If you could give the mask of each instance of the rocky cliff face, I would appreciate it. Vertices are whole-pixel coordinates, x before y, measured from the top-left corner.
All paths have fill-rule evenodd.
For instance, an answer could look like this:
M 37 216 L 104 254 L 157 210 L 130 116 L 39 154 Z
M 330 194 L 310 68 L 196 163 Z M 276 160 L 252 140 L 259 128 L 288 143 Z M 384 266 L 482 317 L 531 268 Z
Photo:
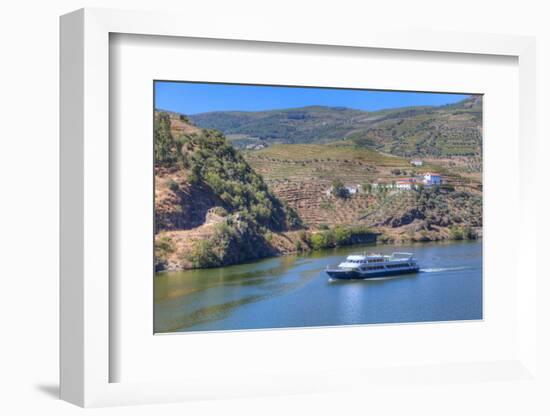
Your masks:
M 195 228 L 207 222 L 207 215 L 213 208 L 218 207 L 222 209 L 227 209 L 226 204 L 205 185 L 201 183 L 198 183 L 193 185 L 189 183 L 187 174 L 184 170 L 176 169 L 164 169 L 160 168 L 156 170 L 155 179 L 155 221 L 157 231 L 178 230 L 187 230 Z

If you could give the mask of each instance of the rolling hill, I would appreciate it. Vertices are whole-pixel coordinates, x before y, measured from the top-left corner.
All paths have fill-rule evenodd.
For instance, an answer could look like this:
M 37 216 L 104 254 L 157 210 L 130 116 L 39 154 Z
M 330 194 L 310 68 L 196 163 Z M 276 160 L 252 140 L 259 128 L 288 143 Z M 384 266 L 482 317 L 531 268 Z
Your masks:
M 342 140 L 349 141 L 360 147 L 367 148 L 403 157 L 480 157 L 482 136 L 482 96 L 472 96 L 456 104 L 435 107 L 425 106 L 390 109 L 371 112 L 339 107 L 312 106 L 299 108 L 251 112 L 235 111 L 203 113 L 189 116 L 190 120 L 199 127 L 221 130 L 238 148 L 269 146 L 273 144 L 324 143 Z

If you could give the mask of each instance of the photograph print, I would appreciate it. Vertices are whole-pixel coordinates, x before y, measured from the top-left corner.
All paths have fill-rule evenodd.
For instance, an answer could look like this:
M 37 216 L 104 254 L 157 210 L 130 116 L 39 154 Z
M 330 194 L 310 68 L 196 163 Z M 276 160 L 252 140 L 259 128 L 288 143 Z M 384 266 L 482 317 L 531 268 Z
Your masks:
M 154 333 L 296 328 L 377 324 L 483 320 L 482 267 L 482 159 L 482 95 L 471 94 L 212 83 L 155 81 L 153 114 L 155 235 L 154 240 Z

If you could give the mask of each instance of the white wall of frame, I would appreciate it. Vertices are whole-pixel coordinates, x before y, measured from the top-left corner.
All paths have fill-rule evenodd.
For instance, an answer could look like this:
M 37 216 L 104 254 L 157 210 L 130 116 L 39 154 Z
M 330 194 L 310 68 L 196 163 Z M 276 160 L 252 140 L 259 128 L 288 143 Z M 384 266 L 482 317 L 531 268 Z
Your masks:
M 330 1 L 301 2 L 280 0 L 276 2 L 222 1 L 183 2 L 168 0 L 86 0 L 55 0 L 48 2 L 23 0 L 4 4 L 0 19 L 3 59 L 0 68 L 3 84 L 0 112 L 3 116 L 0 167 L 4 197 L 0 206 L 1 252 L 4 299 L 0 304 L 4 334 L 0 358 L 2 399 L 0 409 L 7 414 L 32 414 L 38 412 L 65 415 L 80 413 L 81 409 L 56 399 L 58 388 L 58 143 L 58 71 L 59 65 L 58 16 L 83 6 L 143 9 L 161 9 L 179 11 L 194 19 L 201 15 L 209 15 L 209 24 L 215 24 L 217 19 L 232 19 L 238 32 L 238 21 L 253 19 L 260 23 L 265 19 L 280 21 L 282 26 L 300 24 L 306 32 L 309 24 L 324 25 L 328 31 L 336 31 L 349 25 L 357 26 L 390 23 L 401 28 L 418 27 L 440 30 L 537 35 L 538 137 L 539 169 L 534 176 L 534 185 L 547 174 L 544 162 L 549 151 L 550 128 L 544 114 L 550 114 L 550 76 L 550 37 L 544 3 L 533 0 L 510 2 L 465 0 L 459 3 L 431 0 L 382 2 Z M 532 389 L 529 384 L 487 383 L 481 387 L 458 383 L 432 385 L 430 397 L 423 387 L 411 387 L 397 398 L 389 385 L 374 397 L 367 392 L 362 395 L 342 391 L 326 394 L 201 402 L 156 406 L 124 407 L 94 410 L 101 415 L 170 414 L 257 414 L 276 415 L 314 412 L 318 414 L 363 413 L 366 409 L 379 414 L 410 414 L 410 409 L 422 409 L 423 414 L 498 414 L 549 414 L 548 403 L 543 398 L 548 388 Z M 550 314 L 548 303 L 549 283 L 543 280 L 538 286 L 539 314 L 539 366 L 548 374 L 548 356 L 543 353 L 550 350 L 548 331 Z M 539 249 L 549 248 L 542 237 L 549 235 L 548 224 L 542 221 L 538 227 Z M 541 218 L 547 212 L 548 198 L 543 192 L 536 192 Z M 545 256 L 540 256 L 541 266 Z

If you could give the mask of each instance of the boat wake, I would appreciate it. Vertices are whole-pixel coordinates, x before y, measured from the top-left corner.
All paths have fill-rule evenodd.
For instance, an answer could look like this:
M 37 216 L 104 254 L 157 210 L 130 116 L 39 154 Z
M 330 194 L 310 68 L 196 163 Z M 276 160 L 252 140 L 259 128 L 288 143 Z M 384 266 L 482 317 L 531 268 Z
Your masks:
M 469 269 L 469 267 L 450 267 L 446 268 L 442 267 L 444 268 L 421 268 L 419 271 L 423 273 L 445 272 L 448 271 L 457 271 Z

